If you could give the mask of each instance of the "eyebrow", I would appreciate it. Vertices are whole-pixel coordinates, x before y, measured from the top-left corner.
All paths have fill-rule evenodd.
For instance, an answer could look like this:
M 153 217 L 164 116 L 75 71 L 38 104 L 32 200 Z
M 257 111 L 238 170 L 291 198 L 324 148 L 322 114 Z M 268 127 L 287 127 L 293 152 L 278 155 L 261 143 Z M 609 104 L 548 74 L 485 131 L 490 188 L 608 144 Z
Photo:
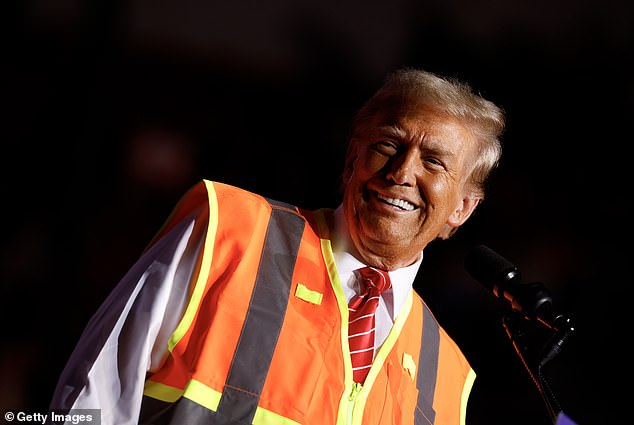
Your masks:
M 434 138 L 426 138 L 425 140 L 427 143 L 423 145 L 418 140 L 421 150 L 435 153 L 444 157 L 453 158 L 457 156 L 457 153 L 446 148 L 445 144 Z M 409 139 L 408 136 L 407 131 L 398 125 L 383 125 L 378 127 L 381 135 L 393 137 L 400 139 Z
M 403 139 L 407 138 L 407 133 L 404 129 L 397 125 L 383 125 L 378 127 L 379 129 L 381 134 L 392 136 Z

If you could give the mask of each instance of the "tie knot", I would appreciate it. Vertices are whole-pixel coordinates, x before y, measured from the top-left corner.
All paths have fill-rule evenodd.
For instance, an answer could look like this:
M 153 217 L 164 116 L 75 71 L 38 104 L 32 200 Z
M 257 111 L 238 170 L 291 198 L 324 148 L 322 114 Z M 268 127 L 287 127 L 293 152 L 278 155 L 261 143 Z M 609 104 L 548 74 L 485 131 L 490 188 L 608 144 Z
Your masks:
M 375 288 L 380 293 L 390 288 L 391 282 L 387 271 L 368 266 L 358 269 L 360 275 L 365 286 L 369 288 Z

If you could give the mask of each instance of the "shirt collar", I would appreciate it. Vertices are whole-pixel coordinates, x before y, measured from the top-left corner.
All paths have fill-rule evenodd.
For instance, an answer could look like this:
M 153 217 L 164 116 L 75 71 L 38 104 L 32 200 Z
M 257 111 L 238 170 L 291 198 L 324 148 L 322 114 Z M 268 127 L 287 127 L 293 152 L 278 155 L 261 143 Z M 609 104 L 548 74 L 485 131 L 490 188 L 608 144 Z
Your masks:
M 333 253 L 335 258 L 335 262 L 340 276 L 344 277 L 341 283 L 345 286 L 354 284 L 354 279 L 349 279 L 355 270 L 366 265 L 353 256 L 347 248 L 348 245 L 346 241 L 350 241 L 348 226 L 343 213 L 343 208 L 341 204 L 334 212 L 334 222 Z M 411 288 L 422 262 L 423 255 L 422 251 L 419 260 L 408 266 L 388 272 L 394 288 Z

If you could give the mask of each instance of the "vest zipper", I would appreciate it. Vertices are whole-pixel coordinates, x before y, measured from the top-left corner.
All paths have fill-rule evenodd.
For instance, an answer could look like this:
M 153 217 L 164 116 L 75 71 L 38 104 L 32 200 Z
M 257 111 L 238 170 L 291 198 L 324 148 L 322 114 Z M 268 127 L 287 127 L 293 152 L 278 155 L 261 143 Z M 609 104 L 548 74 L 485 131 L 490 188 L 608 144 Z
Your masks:
M 352 425 L 353 412 L 358 394 L 359 394 L 363 387 L 360 383 L 354 382 L 350 393 L 348 397 L 348 403 L 347 416 L 346 425 Z

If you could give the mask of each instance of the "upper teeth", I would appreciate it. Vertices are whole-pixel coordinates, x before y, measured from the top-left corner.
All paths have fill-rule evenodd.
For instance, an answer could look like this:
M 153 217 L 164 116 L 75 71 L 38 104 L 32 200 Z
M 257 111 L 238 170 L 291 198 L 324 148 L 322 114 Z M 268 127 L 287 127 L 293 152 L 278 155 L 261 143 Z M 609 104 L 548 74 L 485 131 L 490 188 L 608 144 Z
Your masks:
M 390 204 L 398 207 L 405 210 L 410 211 L 414 210 L 415 206 L 412 204 L 404 200 L 400 199 L 390 198 L 379 196 L 380 199 Z

